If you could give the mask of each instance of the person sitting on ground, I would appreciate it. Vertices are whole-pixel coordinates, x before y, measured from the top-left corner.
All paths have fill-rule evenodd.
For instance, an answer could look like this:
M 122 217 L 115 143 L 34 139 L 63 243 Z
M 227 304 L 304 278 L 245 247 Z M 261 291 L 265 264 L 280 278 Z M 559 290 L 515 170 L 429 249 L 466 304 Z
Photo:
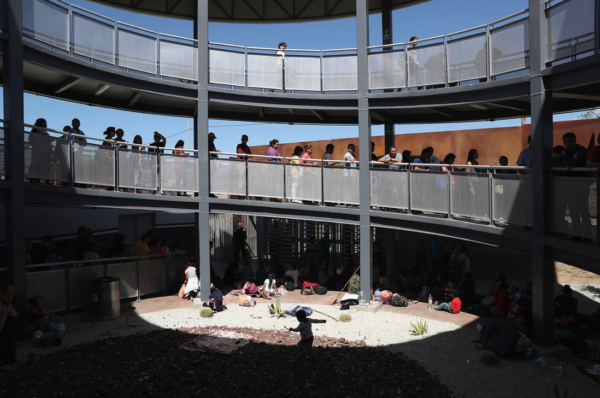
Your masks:
M 452 294 L 456 287 L 456 282 L 453 280 L 448 280 L 444 292 L 444 300 L 445 302 L 449 302 L 453 300 Z
M 457 314 L 460 312 L 461 308 L 460 292 L 457 290 L 452 291 L 452 301 L 449 303 L 442 303 L 440 304 L 436 301 L 434 304 L 434 309 L 438 311 L 446 311 L 453 314 Z
M 257 285 L 262 285 L 267 277 L 268 273 L 268 271 L 266 268 L 266 262 L 264 261 L 260 261 L 259 264 L 258 268 L 256 271 L 255 276 L 255 280 Z
M 196 269 L 193 264 L 188 262 L 186 265 L 186 270 L 185 272 L 186 278 L 180 290 L 179 295 L 180 299 L 189 299 L 194 297 L 198 294 L 199 290 L 199 283 Z
M 270 272 L 271 273 L 268 273 L 267 277 L 264 281 L 263 286 L 262 288 L 263 292 L 268 293 L 268 294 L 273 296 L 277 294 L 278 294 L 278 290 L 274 273 Z
M 211 285 L 211 292 L 209 296 L 209 302 L 203 305 L 210 307 L 213 311 L 220 312 L 228 308 L 224 305 L 223 295 L 221 291 L 212 284 Z
M 45 302 L 43 296 L 37 296 L 30 298 L 27 302 L 29 306 L 24 313 L 22 323 L 22 329 L 24 333 L 30 336 L 37 331 L 47 332 L 50 331 L 50 322 L 58 318 L 54 315 L 49 314 L 45 307 Z
M 246 282 L 250 282 L 254 283 L 254 272 L 252 271 L 252 267 L 250 261 L 246 260 L 244 260 L 244 264 L 240 271 L 240 282 L 244 283 Z
M 152 260 L 159 260 L 163 258 L 162 254 L 163 255 L 167 254 L 167 252 L 161 248 L 159 239 L 151 239 L 149 243 L 150 249 L 150 253 L 155 255 L 157 256 L 152 257 Z
M 569 285 L 565 285 L 562 290 L 562 295 L 558 295 L 555 299 L 555 317 L 558 318 L 565 317 L 563 318 L 574 317 L 577 315 L 577 299 L 573 295 L 573 291 Z
M 97 253 L 97 246 L 95 242 L 89 242 L 87 248 L 87 250 L 84 256 L 85 260 L 99 260 L 100 258 L 98 254 Z M 95 265 L 95 263 L 88 263 L 85 265 Z
M 508 318 L 510 325 L 504 326 L 499 325 L 498 323 L 490 319 L 486 320 L 481 328 L 480 333 L 477 339 L 473 340 L 474 343 L 477 343 L 476 348 L 485 349 L 490 345 L 494 337 L 503 327 L 515 329 L 530 338 L 531 330 L 531 313 L 530 308 L 525 298 L 521 298 L 518 302 L 517 312 L 515 316 L 509 315 Z M 515 335 L 516 339 L 521 335 Z
M 234 286 L 240 279 L 240 274 L 238 264 L 235 260 L 232 260 L 229 265 L 225 271 L 225 273 L 224 277 L 222 281 L 225 286 Z
M 286 272 L 284 276 L 284 280 L 287 277 L 293 279 L 294 285 L 296 287 L 298 286 L 299 272 L 294 265 L 290 263 L 288 267 L 289 268 Z
M 490 309 L 490 314 L 494 317 L 506 317 L 510 308 L 510 294 L 508 291 L 508 283 L 505 281 L 500 284 L 497 292 L 494 305 Z

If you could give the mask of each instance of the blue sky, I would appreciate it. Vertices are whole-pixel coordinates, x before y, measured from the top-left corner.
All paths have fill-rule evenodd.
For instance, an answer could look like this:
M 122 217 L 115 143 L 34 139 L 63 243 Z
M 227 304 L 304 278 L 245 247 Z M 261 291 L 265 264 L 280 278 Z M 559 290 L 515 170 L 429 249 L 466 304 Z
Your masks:
M 107 126 L 114 126 L 125 130 L 125 138 L 131 141 L 134 135 L 141 134 L 146 144 L 152 141 L 152 132 L 156 130 L 168 138 L 167 146 L 172 147 L 178 139 L 183 139 L 188 145 L 188 126 L 193 127 L 193 120 L 120 111 L 67 102 L 26 94 L 25 101 L 25 120 L 32 125 L 37 117 L 45 117 L 50 127 L 60 130 L 75 116 L 81 120 L 83 131 L 92 136 L 100 136 Z M 483 1 L 479 0 L 435 0 L 418 6 L 393 11 L 393 39 L 395 43 L 407 41 L 413 35 L 424 38 L 450 33 L 487 23 L 527 8 L 528 0 Z M 213 23 L 209 24 L 209 41 L 240 45 L 273 48 L 281 41 L 287 42 L 288 48 L 315 49 L 347 48 L 356 46 L 356 31 L 355 18 L 320 22 L 262 25 Z M 358 130 L 356 126 L 329 126 L 243 123 L 223 120 L 211 120 L 209 124 L 217 136 L 217 149 L 233 153 L 242 133 L 250 136 L 249 145 L 267 144 L 270 139 L 276 138 L 283 142 L 305 141 L 351 137 L 357 136 Z M 164 33 L 193 38 L 193 22 L 128 12 L 81 0 L 72 0 L 71 3 L 120 21 Z M 397 134 L 520 125 L 521 119 L 489 122 L 395 126 Z M 382 45 L 381 14 L 370 16 L 370 45 Z M 555 120 L 573 120 L 578 114 L 555 115 Z M 383 126 L 373 126 L 372 135 L 383 135 Z M 193 143 L 193 130 L 190 130 L 190 139 Z

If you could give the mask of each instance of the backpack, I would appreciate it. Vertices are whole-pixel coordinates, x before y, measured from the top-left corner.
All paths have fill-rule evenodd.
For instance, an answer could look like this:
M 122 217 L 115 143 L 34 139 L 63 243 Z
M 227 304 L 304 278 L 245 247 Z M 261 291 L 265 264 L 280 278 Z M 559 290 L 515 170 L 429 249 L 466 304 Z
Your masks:
M 360 276 L 356 273 L 350 280 L 348 291 L 349 293 L 356 294 L 360 292 Z
M 313 286 L 314 293 L 318 295 L 323 295 L 327 294 L 327 288 L 323 286 L 315 286 L 314 288 Z
M 287 277 L 284 279 L 284 283 L 283 285 L 286 290 L 291 292 L 295 290 L 295 286 L 293 278 L 289 277 Z
M 398 294 L 396 294 L 391 298 L 390 303 L 390 305 L 396 307 L 408 307 L 408 303 L 407 299 L 403 296 Z
M 315 293 L 315 292 L 313 288 L 314 287 L 307 286 L 303 287 L 301 291 L 301 295 L 314 295 Z

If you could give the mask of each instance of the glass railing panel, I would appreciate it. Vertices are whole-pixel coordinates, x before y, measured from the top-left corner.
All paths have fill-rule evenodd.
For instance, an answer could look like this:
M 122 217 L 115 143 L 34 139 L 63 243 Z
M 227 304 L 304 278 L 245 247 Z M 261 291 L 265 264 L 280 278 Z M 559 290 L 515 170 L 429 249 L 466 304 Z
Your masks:
M 323 91 L 355 91 L 358 89 L 357 76 L 357 58 L 355 54 L 347 55 L 334 55 L 329 53 L 323 56 Z
M 564 233 L 571 235 L 587 238 L 591 238 L 596 236 L 598 218 L 597 209 L 598 192 L 597 187 L 597 179 L 592 177 L 553 176 L 551 187 L 551 214 L 550 227 L 552 231 Z
M 321 60 L 320 55 L 286 55 L 285 60 L 285 90 L 311 91 L 321 91 Z
M 69 142 L 66 138 L 50 136 L 48 133 L 25 133 L 25 143 L 24 152 L 25 160 L 25 178 L 69 182 L 69 167 L 70 161 Z
M 466 173 L 456 172 L 451 174 L 451 186 L 452 206 L 451 211 L 453 215 L 463 216 L 479 220 L 490 220 L 490 200 L 489 179 L 488 174 L 478 173 Z M 440 191 L 439 195 L 443 195 L 447 188 L 444 187 L 448 185 L 448 177 L 446 176 L 441 184 L 440 177 L 436 181 L 438 188 L 445 188 Z
M 326 203 L 359 205 L 359 168 L 334 167 L 325 166 L 323 174 L 324 199 Z
M 140 295 L 145 295 L 155 293 L 162 292 L 164 288 L 164 261 L 161 259 L 154 259 L 156 260 L 139 261 L 139 267 Z
M 210 193 L 217 195 L 229 195 L 246 196 L 246 169 L 245 160 L 229 159 L 224 159 L 210 158 Z
M 369 90 L 404 88 L 406 86 L 405 63 L 405 53 L 403 49 L 397 50 L 376 52 L 368 54 L 369 74 Z
M 198 71 L 198 51 L 197 47 L 191 39 L 189 42 L 179 41 L 175 38 L 171 39 L 167 39 L 161 35 L 159 44 L 160 68 L 160 75 L 168 77 L 177 78 L 187 81 L 197 81 Z
M 493 176 L 493 221 L 515 225 L 524 226 L 532 226 L 532 186 L 531 175 L 506 174 L 497 172 Z
M 113 65 L 115 64 L 115 30 L 112 22 L 108 20 L 102 20 L 95 16 L 94 17 L 88 16 L 73 8 L 73 52 L 81 56 Z
M 595 0 L 566 0 L 554 5 L 546 10 L 547 22 L 547 43 L 548 47 L 547 56 L 547 61 L 553 61 L 594 50 L 594 22 Z
M 408 182 L 408 170 L 389 169 L 387 165 L 371 171 L 371 205 L 379 207 L 407 210 L 409 197 Z
M 285 164 L 286 197 L 287 199 L 296 200 L 304 200 L 308 201 L 321 202 L 322 198 L 322 188 L 321 169 L 320 165 L 313 165 Z
M 221 49 L 209 48 L 209 83 L 243 87 L 245 86 L 245 53 L 242 51 L 238 51 L 230 49 Z
M 434 171 L 411 171 L 410 176 L 410 188 L 411 210 L 440 213 L 443 214 L 448 214 L 448 195 L 447 191 L 448 179 L 447 173 Z
M 119 148 L 119 188 L 157 190 L 157 158 L 155 153 L 129 149 Z
M 69 11 L 64 4 L 56 3 L 46 0 L 23 0 L 23 35 L 68 52 L 70 40 L 69 37 Z
M 157 40 L 155 36 L 147 32 L 139 32 L 120 26 L 118 30 L 117 38 L 118 46 L 118 66 L 124 68 L 152 74 L 157 74 Z
M 493 76 L 525 69 L 529 68 L 529 18 L 524 18 L 492 30 L 490 31 L 491 74 Z
M 159 172 L 161 184 L 161 190 L 165 191 L 180 192 L 198 192 L 198 157 L 190 155 L 182 155 L 160 154 L 160 165 Z
M 79 142 L 74 142 L 73 147 L 74 183 L 85 184 L 114 187 L 115 183 L 115 151 L 111 144 L 108 143 L 101 145 Z
M 487 60 L 488 56 L 487 45 L 487 37 L 485 32 L 478 34 L 460 38 L 448 40 L 448 75 L 449 83 L 479 79 L 487 78 Z
M 284 195 L 284 172 L 283 163 L 252 161 L 248 161 L 247 165 L 248 169 L 247 171 L 248 175 L 247 179 L 248 183 L 248 196 L 262 197 L 282 199 Z M 241 184 L 241 175 L 238 180 Z
M 420 43 L 415 47 L 409 48 L 407 51 L 408 64 L 409 82 L 409 87 L 420 87 L 426 85 L 434 85 L 445 84 L 445 60 L 444 43 L 440 43 L 424 45 Z
M 136 266 L 137 262 L 126 262 L 128 263 L 116 264 L 111 264 L 107 265 L 107 275 L 119 278 L 119 294 L 121 299 L 137 297 L 137 283 Z
M 248 52 L 248 87 L 278 90 L 283 89 L 284 69 L 284 59 L 281 55 L 273 54 L 268 54 L 252 53 Z

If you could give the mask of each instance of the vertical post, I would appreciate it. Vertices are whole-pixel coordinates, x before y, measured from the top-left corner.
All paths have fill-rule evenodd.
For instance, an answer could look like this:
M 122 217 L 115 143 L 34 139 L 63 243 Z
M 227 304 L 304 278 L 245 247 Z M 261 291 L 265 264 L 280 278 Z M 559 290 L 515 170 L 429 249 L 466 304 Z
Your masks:
M 74 142 L 75 141 L 68 138 L 70 138 L 70 134 L 66 136 L 68 140 L 69 162 L 69 185 L 70 187 L 74 187 L 74 156 L 73 152 L 74 146 L 73 147 Z
M 393 32 L 392 9 L 392 0 L 382 0 L 382 44 L 393 44 Z M 389 153 L 391 147 L 395 145 L 395 124 L 386 122 L 384 127 L 385 154 Z M 389 60 L 384 59 L 384 75 L 388 74 L 393 77 L 394 67 L 391 57 Z M 393 47 L 383 47 L 383 53 L 393 51 Z M 384 92 L 393 92 L 394 88 L 384 90 Z
M 410 165 L 408 165 L 407 168 L 407 193 L 408 193 L 407 197 L 408 205 L 408 209 L 407 207 L 408 214 L 412 214 L 411 205 L 411 172 Z
M 196 126 L 196 133 L 198 145 L 198 197 L 199 201 L 198 216 L 198 229 L 199 251 L 196 255 L 200 265 L 200 276 L 201 300 L 207 301 L 210 293 L 210 232 L 209 185 L 208 119 L 208 0 L 196 0 L 197 10 L 195 21 L 195 30 L 198 47 L 198 108 Z
M 491 50 L 492 46 L 491 41 L 491 33 L 490 29 L 493 28 L 488 24 L 486 27 L 486 46 L 487 50 L 486 65 L 486 81 L 491 81 L 491 75 L 492 61 L 491 54 L 492 54 Z
M 600 221 L 599 223 L 600 217 L 600 200 L 596 199 L 596 213 L 597 217 L 596 228 L 596 246 L 600 246 Z M 600 192 L 600 172 L 596 172 L 596 192 L 597 198 L 599 197 L 598 193 Z
M 157 43 L 157 50 L 156 69 L 156 78 L 159 79 L 160 79 L 160 34 L 158 33 L 156 33 Z M 188 149 L 189 147 L 189 141 L 188 143 Z
M 74 16 L 73 15 L 73 11 L 71 7 L 69 7 L 68 10 L 69 30 L 69 55 L 72 56 L 74 52 L 74 42 L 73 37 L 74 39 L 73 32 L 73 20 Z
M 113 55 L 114 63 L 114 68 L 118 70 L 118 61 L 117 56 L 119 48 L 118 47 L 118 33 L 119 29 L 117 20 L 114 23 L 114 45 L 115 51 Z
M 64 269 L 65 273 L 65 308 L 67 312 L 70 312 L 70 286 L 69 270 L 71 266 L 71 264 L 67 264 Z
M 370 117 L 368 95 L 368 55 L 369 33 L 369 0 L 356 0 L 357 20 L 357 60 L 359 108 L 359 147 L 362 151 L 359 161 L 359 185 L 360 239 L 361 289 L 364 293 L 367 301 L 371 299 L 372 275 L 372 238 L 370 222 L 370 201 L 371 197 L 370 178 L 371 121 Z
M 595 32 L 594 39 L 595 46 L 594 51 L 596 54 L 600 52 L 600 0 L 596 0 L 595 3 Z M 600 240 L 600 235 L 599 238 Z
M 324 195 L 324 188 L 325 190 L 324 181 L 324 161 L 321 161 L 321 206 L 325 206 Z
M 118 145 L 113 141 L 114 146 L 115 166 L 115 187 L 114 185 L 115 192 L 118 192 L 119 188 L 119 158 Z
M 529 0 L 530 30 L 529 34 L 530 46 L 530 79 L 532 152 L 532 199 L 533 203 L 532 222 L 533 284 L 533 342 L 541 346 L 549 346 L 554 343 L 553 322 L 554 264 L 548 256 L 549 249 L 544 243 L 544 239 L 549 226 L 550 195 L 550 181 L 549 160 L 552 152 L 553 138 L 552 91 L 545 91 L 545 84 L 540 72 L 544 68 L 546 56 L 545 35 L 546 31 L 545 0 Z
M 447 177 L 448 179 L 448 219 L 451 220 L 452 218 L 452 175 L 450 169 L 450 167 L 448 167 Z
M 6 178 L 10 185 L 10 191 L 5 208 L 6 216 L 5 230 L 6 242 L 6 258 L 11 260 L 12 266 L 11 273 L 13 284 L 17 292 L 16 308 L 25 308 L 27 294 L 26 289 L 26 230 L 22 218 L 25 213 L 24 148 L 23 50 L 22 37 L 22 0 L 3 0 L 3 23 L 4 31 L 7 35 L 6 48 L 3 59 L 4 86 L 3 93 L 4 118 L 8 123 L 8 128 L 5 132 L 5 160 Z
M 249 172 L 248 167 L 248 159 L 244 159 L 244 163 L 245 169 L 244 168 L 245 174 L 245 190 L 246 200 L 249 200 L 249 192 L 248 183 L 249 179 L 248 176 Z
M 283 202 L 281 203 L 286 203 L 286 176 L 285 169 L 286 171 L 285 162 L 285 157 L 284 157 L 281 162 L 283 167 Z
M 488 169 L 489 189 L 489 211 L 488 215 L 491 227 L 492 226 L 494 225 L 493 220 L 494 198 L 494 181 L 492 173 L 492 169 Z
M 445 87 L 449 87 L 449 66 L 448 41 L 448 37 L 444 36 L 443 40 L 444 48 L 444 62 L 445 64 L 444 69 Z
M 162 181 L 162 176 L 165 170 L 161 172 L 157 173 L 157 188 L 156 195 L 160 195 L 160 193 L 162 188 L 161 179 Z M 160 158 L 161 154 L 159 150 L 157 148 L 156 150 L 156 155 L 157 169 L 160 170 Z M 141 174 L 141 169 L 140 172 Z

